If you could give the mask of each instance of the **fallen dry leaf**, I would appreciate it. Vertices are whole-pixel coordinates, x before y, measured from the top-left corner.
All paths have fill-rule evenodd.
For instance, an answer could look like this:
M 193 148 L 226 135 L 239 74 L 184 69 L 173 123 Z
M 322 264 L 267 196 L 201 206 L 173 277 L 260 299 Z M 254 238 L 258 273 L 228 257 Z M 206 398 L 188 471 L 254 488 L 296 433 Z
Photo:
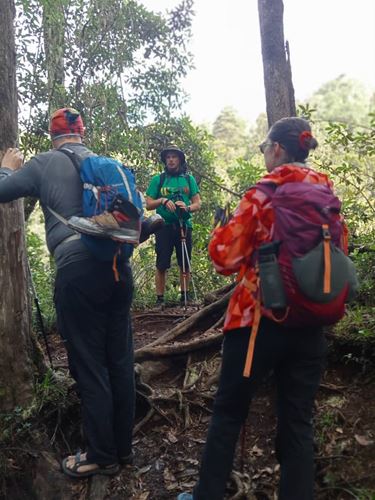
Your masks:
M 374 444 L 374 441 L 368 438 L 367 436 L 355 434 L 355 436 L 354 436 L 358 444 L 359 444 L 362 446 L 368 446 Z
M 147 465 L 149 466 L 145 466 L 140 469 L 138 469 L 135 473 L 135 477 L 138 478 L 142 475 L 148 472 L 152 467 L 151 465 Z
M 133 500 L 148 500 L 150 496 L 150 492 L 149 491 L 145 491 L 145 492 L 138 493 L 134 496 L 133 497 L 132 496 Z
M 178 441 L 178 439 L 170 430 L 167 434 L 167 436 L 168 440 L 172 443 L 177 443 Z
M 176 479 L 172 472 L 167 468 L 165 468 L 163 474 L 164 480 L 166 483 L 171 482 L 175 482 L 176 480 Z
M 251 453 L 256 456 L 262 456 L 264 452 L 262 451 L 264 450 L 260 449 L 257 445 L 254 445 L 251 449 Z
M 174 490 L 178 490 L 179 488 L 179 483 L 175 482 L 171 483 L 169 483 L 165 485 L 166 490 L 170 491 Z

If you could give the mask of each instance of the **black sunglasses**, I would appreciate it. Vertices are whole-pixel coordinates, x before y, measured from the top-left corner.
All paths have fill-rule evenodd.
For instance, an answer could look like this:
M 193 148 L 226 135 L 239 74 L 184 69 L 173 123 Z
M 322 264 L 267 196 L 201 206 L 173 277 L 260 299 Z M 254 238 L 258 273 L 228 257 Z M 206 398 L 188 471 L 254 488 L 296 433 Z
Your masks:
M 259 148 L 261 153 L 264 154 L 265 150 L 265 149 L 267 146 L 271 146 L 275 144 L 279 144 L 279 145 L 282 149 L 286 150 L 285 146 L 282 144 L 278 142 L 267 140 L 265 141 L 259 145 Z
M 265 141 L 259 145 L 260 152 L 263 154 L 265 153 L 265 150 L 267 146 L 270 146 L 274 144 L 272 141 L 267 140 Z

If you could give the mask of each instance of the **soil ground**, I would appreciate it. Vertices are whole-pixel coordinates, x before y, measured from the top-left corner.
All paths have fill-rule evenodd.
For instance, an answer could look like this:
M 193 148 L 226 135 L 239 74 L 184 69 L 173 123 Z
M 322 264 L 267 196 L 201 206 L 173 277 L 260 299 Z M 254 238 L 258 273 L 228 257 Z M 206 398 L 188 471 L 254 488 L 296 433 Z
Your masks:
M 139 388 L 137 399 L 137 418 L 138 430 L 134 437 L 135 460 L 132 466 L 123 467 L 120 473 L 109 482 L 106 499 L 159 500 L 175 499 L 179 492 L 192 490 L 197 478 L 199 463 L 210 417 L 213 399 L 216 389 L 216 375 L 220 360 L 219 349 L 211 349 L 188 356 L 177 356 L 162 361 L 163 373 L 154 376 Z M 344 352 L 333 354 L 334 344 L 317 399 L 315 416 L 316 466 L 316 500 L 345 499 L 375 500 L 375 369 L 373 365 Z M 238 446 L 234 471 L 225 498 L 271 500 L 276 499 L 279 468 L 273 450 L 273 439 L 276 424 L 273 405 L 273 385 L 271 378 L 264 383 L 251 407 L 245 431 Z M 134 313 L 134 329 L 135 349 L 146 345 L 160 336 L 182 319 L 184 311 L 177 306 L 161 312 L 154 311 Z M 66 364 L 65 352 L 57 335 L 50 336 L 55 364 Z M 81 500 L 87 496 L 88 480 L 71 481 L 72 500 Z M 78 412 L 60 424 L 67 426 L 76 425 L 79 416 Z M 58 452 L 64 455 L 69 450 L 60 442 Z M 75 434 L 66 428 L 65 435 L 68 440 Z

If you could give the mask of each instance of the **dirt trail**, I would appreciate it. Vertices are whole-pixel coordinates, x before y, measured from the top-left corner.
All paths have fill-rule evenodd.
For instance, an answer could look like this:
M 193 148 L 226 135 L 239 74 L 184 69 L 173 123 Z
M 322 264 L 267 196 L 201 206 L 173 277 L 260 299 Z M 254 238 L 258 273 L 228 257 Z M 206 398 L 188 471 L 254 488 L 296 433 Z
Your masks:
M 220 360 L 217 350 L 172 359 L 167 371 L 147 382 L 158 396 L 153 415 L 140 429 L 134 440 L 136 457 L 134 466 L 124 469 L 119 477 L 111 482 L 109 499 L 131 498 L 135 500 L 160 500 L 175 499 L 178 492 L 191 490 L 196 481 L 199 462 L 207 430 L 213 398 L 216 389 L 215 374 Z M 348 499 L 375 500 L 375 371 L 362 372 L 362 366 L 345 358 L 330 360 L 317 398 L 315 418 L 316 435 L 317 499 Z M 273 450 L 273 439 L 276 423 L 274 415 L 272 379 L 265 382 L 251 408 L 246 428 L 245 438 L 238 446 L 235 471 L 226 497 L 268 499 L 275 498 L 279 469 Z M 181 308 L 168 309 L 165 316 L 135 314 L 135 346 L 140 347 L 154 340 L 174 324 L 181 313 Z M 238 494 L 242 488 L 243 496 Z
M 68 498 L 76 500 L 98 499 L 117 500 L 173 500 L 180 491 L 190 491 L 196 482 L 200 458 L 209 422 L 220 362 L 219 348 L 215 346 L 201 352 L 165 358 L 159 361 L 143 363 L 136 368 L 142 377 L 142 383 L 138 380 L 136 431 L 134 439 L 135 460 L 133 465 L 124 467 L 117 476 L 102 483 L 100 479 L 77 481 L 70 481 Z M 316 482 L 317 500 L 345 499 L 375 500 L 375 368 L 341 352 L 330 358 L 318 395 L 315 414 L 317 478 Z M 279 468 L 273 450 L 273 439 L 276 423 L 273 408 L 273 385 L 271 378 L 264 383 L 251 407 L 245 434 L 238 446 L 234 471 L 225 499 L 274 500 L 276 496 Z M 133 316 L 135 348 L 140 348 L 154 341 L 181 321 L 185 313 L 182 308 L 176 307 L 163 311 L 135 312 Z M 65 441 L 55 441 L 55 452 L 61 457 L 67 454 L 67 441 L 73 447 L 79 444 L 79 430 L 76 422 L 80 419 L 77 403 L 65 415 L 59 416 Z M 63 367 L 67 365 L 65 352 L 58 335 L 50 335 L 55 364 Z M 199 335 L 195 330 L 186 334 L 181 340 Z M 13 497 L 27 500 L 26 495 Z M 56 431 L 54 421 L 51 436 Z

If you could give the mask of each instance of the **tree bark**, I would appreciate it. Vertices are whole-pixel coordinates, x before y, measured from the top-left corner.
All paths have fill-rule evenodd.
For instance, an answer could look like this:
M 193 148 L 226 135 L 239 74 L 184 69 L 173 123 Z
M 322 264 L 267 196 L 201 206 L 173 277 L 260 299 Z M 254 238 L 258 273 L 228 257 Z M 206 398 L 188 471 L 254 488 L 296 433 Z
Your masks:
M 65 17 L 63 3 L 61 0 L 53 1 L 43 2 L 43 27 L 44 45 L 46 60 L 48 79 L 48 93 L 49 113 L 66 105 L 66 99 L 64 83 L 64 49 Z
M 32 349 L 30 323 L 31 311 L 27 287 L 27 271 L 24 234 L 23 205 L 22 200 L 0 205 L 0 363 L 0 411 L 7 411 L 17 406 L 25 406 L 30 402 L 33 396 L 33 373 L 31 357 Z M 1 106 L 0 123 L 0 158 L 6 148 L 16 145 L 17 135 L 17 100 L 16 77 L 16 61 L 13 23 L 15 12 L 13 0 L 0 0 L 0 102 Z
M 270 128 L 277 120 L 285 117 L 296 115 L 296 110 L 289 54 L 289 44 L 284 42 L 283 16 L 284 7 L 282 0 L 258 0 L 258 7 L 260 27 L 265 90 L 268 124 Z

